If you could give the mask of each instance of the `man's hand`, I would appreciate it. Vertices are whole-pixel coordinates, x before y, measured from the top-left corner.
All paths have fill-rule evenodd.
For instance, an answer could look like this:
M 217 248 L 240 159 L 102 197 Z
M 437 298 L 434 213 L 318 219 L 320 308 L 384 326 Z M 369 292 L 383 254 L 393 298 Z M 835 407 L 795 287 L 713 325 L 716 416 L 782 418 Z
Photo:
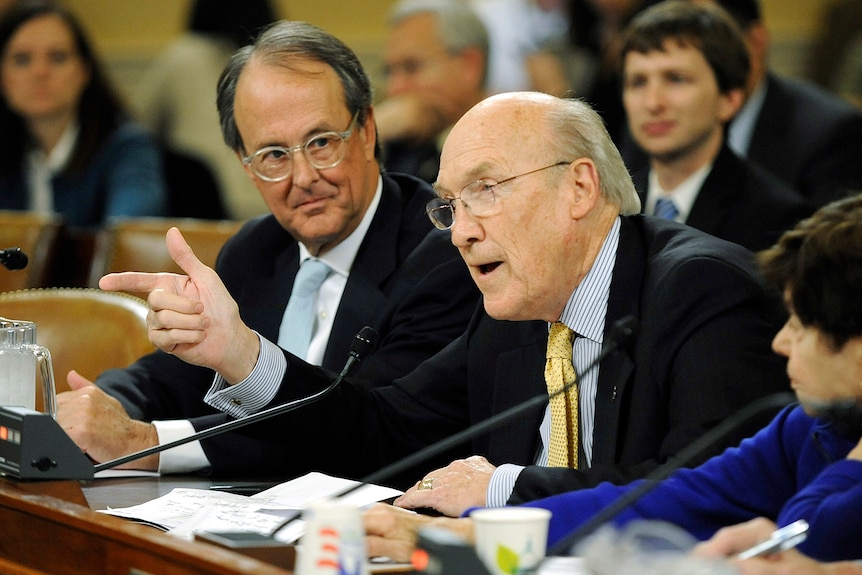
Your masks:
M 456 460 L 444 468 L 430 472 L 400 497 L 394 501 L 394 505 L 408 509 L 431 508 L 451 517 L 458 517 L 469 508 L 486 505 L 486 496 L 491 477 L 496 468 L 482 456 L 473 456 L 463 460 Z
M 374 111 L 376 124 L 381 142 L 385 143 L 391 141 L 404 140 L 412 142 L 423 142 L 432 141 L 445 129 L 452 123 L 449 119 L 451 112 L 445 109 L 445 100 L 441 98 L 439 102 L 414 94 L 406 94 L 386 99 L 375 106 Z
M 397 562 L 405 563 L 410 561 L 418 539 L 418 531 L 424 527 L 438 527 L 451 530 L 472 544 L 474 540 L 473 525 L 470 519 L 433 518 L 383 504 L 376 504 L 366 511 L 363 518 L 366 534 L 367 553 L 369 557 L 387 557 Z
M 66 379 L 72 390 L 58 394 L 57 399 L 58 411 L 57 420 L 60 425 L 85 454 L 97 462 L 105 462 L 158 444 L 158 435 L 153 425 L 131 419 L 118 401 L 104 392 L 75 371 L 70 371 Z M 142 459 L 127 463 L 119 467 L 136 469 L 157 470 L 160 457 L 156 454 Z
M 166 235 L 167 248 L 172 258 L 187 274 L 125 272 L 105 275 L 98 284 L 104 290 L 147 292 L 150 309 L 147 319 L 150 340 L 159 349 L 177 356 L 189 363 L 210 368 L 216 371 L 230 383 L 236 383 L 247 377 L 256 364 L 260 349 L 258 336 L 241 321 L 237 305 L 216 273 L 197 259 L 177 228 L 171 228 Z

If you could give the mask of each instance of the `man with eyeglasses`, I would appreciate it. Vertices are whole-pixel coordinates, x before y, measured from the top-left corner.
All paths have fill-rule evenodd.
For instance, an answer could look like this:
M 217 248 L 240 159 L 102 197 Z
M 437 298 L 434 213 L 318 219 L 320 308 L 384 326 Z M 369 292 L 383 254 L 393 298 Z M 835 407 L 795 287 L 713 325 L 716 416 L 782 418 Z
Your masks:
M 754 399 L 788 388 L 783 362 L 770 351 L 770 340 L 780 323 L 777 294 L 769 293 L 759 280 L 751 252 L 681 224 L 638 214 L 640 205 L 632 181 L 598 114 L 583 102 L 534 93 L 507 93 L 488 98 L 471 109 L 453 128 L 444 146 L 436 188 L 438 197 L 426 207 L 435 226 L 448 229 L 484 299 L 463 335 L 408 375 L 371 389 L 346 380 L 334 394 L 273 424 L 263 423 L 252 431 L 262 440 L 282 441 L 285 457 L 299 457 L 318 470 L 342 469 L 357 478 L 529 399 L 548 392 L 545 377 L 575 371 L 576 390 L 577 420 L 559 445 L 557 409 L 545 403 L 473 440 L 467 448 L 478 455 L 426 474 L 395 503 L 410 508 L 431 508 L 453 516 L 474 505 L 504 505 L 610 481 L 622 483 L 640 477 Z M 168 238 L 171 253 L 189 275 L 187 287 L 179 286 L 153 274 L 109 275 L 101 280 L 103 289 L 152 289 L 151 302 L 163 307 L 151 338 L 157 346 L 189 360 L 222 367 L 222 347 L 207 344 L 247 331 L 215 277 L 205 272 L 177 233 Z M 290 353 L 284 353 L 286 368 L 272 374 L 273 405 L 308 395 L 328 386 L 333 379 Z M 596 357 L 613 323 L 632 314 L 641 325 L 633 349 L 612 353 L 593 371 L 585 368 Z M 731 445 L 750 430 L 741 430 L 715 449 Z M 248 413 L 242 406 L 224 406 L 235 417 Z M 446 289 L 439 297 L 456 297 L 455 289 Z M 558 333 L 571 338 L 556 342 Z
M 467 3 L 457 0 L 401 0 L 393 5 L 387 21 L 387 34 L 383 56 L 385 98 L 375 106 L 379 134 L 383 147 L 387 170 L 408 173 L 433 183 L 437 175 L 440 151 L 449 129 L 463 114 L 485 96 L 489 62 L 489 35 L 482 21 Z
M 97 389 L 76 373 L 68 377 L 74 391 L 59 395 L 60 423 L 93 459 L 103 461 L 184 436 L 224 421 L 226 416 L 202 401 L 214 379 L 218 385 L 242 383 L 216 396 L 249 409 L 266 403 L 271 396 L 258 393 L 261 378 L 285 364 L 280 345 L 315 365 L 338 373 L 345 363 L 355 335 L 367 324 L 381 334 L 376 352 L 362 361 L 354 375 L 362 386 L 406 374 L 462 333 L 478 301 L 478 292 L 448 236 L 432 227 L 422 208 L 435 195 L 428 184 L 412 177 L 381 173 L 370 82 L 352 50 L 320 28 L 297 22 L 282 22 L 265 31 L 254 44 L 238 50 L 219 81 L 217 102 L 225 141 L 234 150 L 272 213 L 248 222 L 221 252 L 216 268 L 249 330 L 231 326 L 225 338 L 209 338 L 201 345 L 219 348 L 217 364 L 196 360 L 186 363 L 161 351 L 145 357 L 127 369 L 106 372 L 96 380 Z M 303 460 L 284 456 L 280 445 L 233 432 L 128 465 L 170 472 L 208 470 L 215 475 L 287 478 L 313 469 Z M 321 270 L 305 322 L 292 315 L 302 299 L 291 294 L 311 267 Z M 151 301 L 157 322 L 163 314 L 157 299 Z M 233 393 L 247 389 L 248 400 Z M 237 355 L 251 364 L 233 361 Z

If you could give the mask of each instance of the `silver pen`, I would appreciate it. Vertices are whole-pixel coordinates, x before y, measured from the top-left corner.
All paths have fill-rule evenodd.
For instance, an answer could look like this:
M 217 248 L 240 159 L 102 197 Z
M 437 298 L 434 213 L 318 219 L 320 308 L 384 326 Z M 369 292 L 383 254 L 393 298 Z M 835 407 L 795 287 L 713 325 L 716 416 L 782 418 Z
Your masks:
M 738 559 L 748 559 L 754 557 L 773 554 L 790 549 L 800 544 L 805 540 L 809 526 L 805 520 L 800 519 L 786 526 L 776 530 L 771 534 L 769 538 L 759 543 L 740 553 L 735 557 Z

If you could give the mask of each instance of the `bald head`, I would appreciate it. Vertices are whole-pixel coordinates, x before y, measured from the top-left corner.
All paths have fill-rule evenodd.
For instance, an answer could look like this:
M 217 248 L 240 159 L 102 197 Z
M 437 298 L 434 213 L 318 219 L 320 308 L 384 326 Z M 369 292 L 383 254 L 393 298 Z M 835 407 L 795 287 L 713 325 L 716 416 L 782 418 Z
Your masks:
M 454 126 L 444 145 L 436 189 L 450 208 L 452 240 L 461 253 L 482 295 L 486 311 L 495 319 L 556 321 L 574 289 L 592 266 L 604 239 L 623 208 L 627 214 L 639 211 L 639 201 L 627 171 L 599 116 L 585 103 L 532 92 L 514 92 L 491 96 L 470 109 Z
M 441 157 L 440 180 L 453 179 L 452 169 L 466 153 L 475 155 L 470 164 L 480 170 L 491 161 L 513 166 L 521 161 L 532 162 L 552 156 L 564 159 L 589 158 L 596 166 L 603 195 L 626 216 L 640 212 L 640 202 L 629 174 L 600 117 L 588 104 L 576 99 L 565 99 L 538 92 L 507 92 L 486 98 L 467 111 L 455 125 L 446 140 Z M 484 161 L 479 157 L 484 154 L 488 158 Z M 478 178 L 482 175 L 469 174 Z

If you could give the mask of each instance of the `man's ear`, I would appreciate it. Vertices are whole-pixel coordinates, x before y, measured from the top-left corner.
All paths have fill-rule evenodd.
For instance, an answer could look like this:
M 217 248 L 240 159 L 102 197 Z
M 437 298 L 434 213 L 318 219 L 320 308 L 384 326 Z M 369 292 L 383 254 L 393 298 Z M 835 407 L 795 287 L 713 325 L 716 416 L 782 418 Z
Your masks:
M 484 87 L 482 79 L 485 72 L 486 64 L 486 57 L 480 49 L 473 47 L 469 47 L 460 52 L 460 57 L 465 64 L 464 69 L 464 76 L 462 80 L 467 86 L 478 86 L 480 90 L 484 91 Z
M 374 160 L 377 135 L 377 131 L 373 106 L 369 106 L 366 110 L 366 116 L 365 121 L 361 128 L 356 128 L 360 133 L 360 137 L 362 141 L 366 160 L 370 161 Z
M 719 109 L 719 118 L 723 124 L 730 122 L 743 105 L 746 98 L 746 91 L 742 88 L 736 88 L 722 94 Z
M 572 183 L 571 190 L 570 214 L 572 218 L 578 220 L 586 216 L 595 207 L 601 194 L 597 169 L 593 161 L 587 158 L 581 158 L 574 161 L 566 168 L 567 172 L 565 177 Z

